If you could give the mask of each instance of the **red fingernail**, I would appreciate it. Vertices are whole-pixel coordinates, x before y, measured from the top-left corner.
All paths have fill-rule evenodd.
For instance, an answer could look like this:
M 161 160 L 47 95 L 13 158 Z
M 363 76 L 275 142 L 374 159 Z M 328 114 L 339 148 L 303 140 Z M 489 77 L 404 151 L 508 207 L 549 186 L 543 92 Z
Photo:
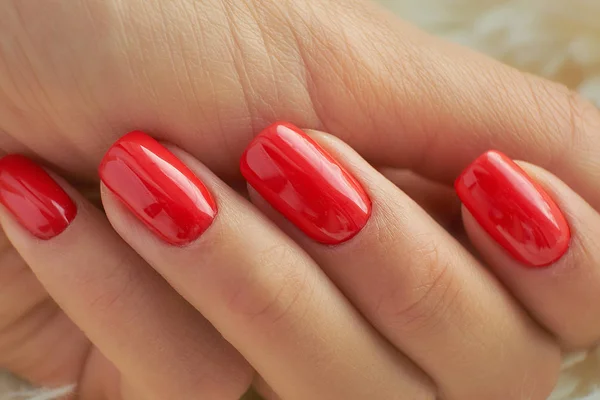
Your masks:
M 16 220 L 32 234 L 38 238 L 46 240 L 53 238 L 65 230 L 75 217 L 77 213 L 76 205 L 67 194 L 49 175 L 46 171 L 25 156 L 19 155 L 9 155 L 0 159 L 0 201 L 14 216 Z
M 363 228 L 370 216 L 371 210 L 371 201 L 359 183 L 338 163 L 316 143 L 299 129 L 291 124 L 279 122 L 268 127 L 255 138 L 246 150 L 241 160 L 241 172 L 252 187 L 277 210 L 309 236 L 319 242 L 327 244 L 338 244 L 351 238 Z
M 502 153 L 495 151 L 490 151 L 477 158 L 459 177 L 455 183 L 455 188 L 462 202 L 482 227 L 517 260 L 529 266 L 539 267 L 551 264 L 560 258 L 568 249 L 570 238 L 570 230 L 564 216 L 550 196 L 517 165 Z
M 216 204 L 204 184 L 172 153 L 154 139 L 140 131 L 134 131 L 121 138 L 108 150 L 101 163 L 99 171 L 102 182 L 142 221 L 163 240 L 174 245 L 184 245 L 197 239 L 211 224 L 217 212 Z

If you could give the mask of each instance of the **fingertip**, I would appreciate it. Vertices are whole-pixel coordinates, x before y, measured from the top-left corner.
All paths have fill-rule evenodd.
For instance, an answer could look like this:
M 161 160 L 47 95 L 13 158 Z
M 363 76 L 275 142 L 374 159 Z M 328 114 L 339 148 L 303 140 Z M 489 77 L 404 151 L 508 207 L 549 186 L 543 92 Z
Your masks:
M 528 310 L 530 314 L 549 330 L 565 348 L 582 348 L 595 343 L 600 337 L 600 325 L 596 317 L 600 300 L 600 273 L 595 240 L 600 234 L 600 219 L 596 211 L 568 186 L 558 178 L 543 168 L 521 161 L 512 163 L 519 169 L 513 169 L 509 178 L 492 180 L 488 174 L 491 167 L 479 164 L 468 167 L 470 176 L 463 178 L 460 184 L 465 193 L 459 193 L 463 202 L 462 211 L 465 230 L 474 246 L 493 272 Z M 479 205 L 469 205 L 469 201 L 488 202 L 487 208 Z M 553 233 L 550 237 L 543 229 L 549 225 Z M 536 222 L 539 218 L 545 218 L 546 226 Z M 531 216 L 531 210 L 540 210 Z M 516 195 L 518 201 L 510 202 Z M 535 200 L 536 208 L 530 204 Z
M 562 212 L 556 203 L 543 187 L 528 175 L 524 170 L 505 155 L 497 151 L 488 151 L 479 157 L 462 172 L 455 185 L 456 191 L 463 204 L 483 229 L 516 260 L 529 267 L 541 267 L 551 264 L 561 257 L 567 250 L 571 235 L 569 226 Z

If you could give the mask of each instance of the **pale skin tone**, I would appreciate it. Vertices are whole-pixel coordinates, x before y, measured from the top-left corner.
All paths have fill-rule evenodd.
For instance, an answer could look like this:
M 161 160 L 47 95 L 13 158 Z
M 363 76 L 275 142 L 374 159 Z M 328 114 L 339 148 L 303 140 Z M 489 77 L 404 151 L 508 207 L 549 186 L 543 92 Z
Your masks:
M 0 269 L 0 364 L 36 384 L 55 386 L 77 382 L 81 399 L 237 399 L 253 384 L 269 399 L 546 399 L 557 380 L 561 350 L 586 347 L 600 339 L 600 273 L 598 256 L 600 116 L 595 108 L 559 85 L 515 71 L 482 56 L 433 38 L 362 1 L 156 1 L 138 0 L 29 2 L 14 0 L 0 4 L 0 147 L 4 153 L 24 153 L 47 166 L 76 202 L 80 213 L 66 231 L 50 241 L 37 241 L 2 209 L 0 217 L 4 233 Z M 342 247 L 324 247 L 302 235 L 251 190 L 249 200 L 235 193 L 246 189 L 237 169 L 239 157 L 252 136 L 274 120 L 288 120 L 313 131 L 308 132 L 359 180 L 377 207 L 362 232 Z M 145 130 L 164 142 L 205 182 L 219 204 L 218 218 L 198 241 L 184 248 L 170 246 L 156 238 L 103 187 L 101 199 L 106 216 L 88 200 L 99 187 L 96 169 L 103 154 L 118 137 L 133 129 Z M 468 212 L 462 211 L 451 191 L 452 181 L 467 164 L 491 147 L 511 155 L 556 201 L 569 221 L 573 238 L 568 254 L 543 271 L 525 270 L 486 235 Z

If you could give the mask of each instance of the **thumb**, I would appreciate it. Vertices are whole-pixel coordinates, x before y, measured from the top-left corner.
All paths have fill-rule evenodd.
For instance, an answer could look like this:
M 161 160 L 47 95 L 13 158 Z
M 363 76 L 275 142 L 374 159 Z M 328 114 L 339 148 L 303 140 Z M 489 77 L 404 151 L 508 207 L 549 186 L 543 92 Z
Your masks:
M 596 109 L 561 86 L 522 73 L 477 54 L 429 36 L 368 2 L 325 0 L 205 1 L 201 10 L 196 2 L 131 0 L 126 2 L 85 0 L 78 2 L 51 3 L 2 2 L 0 11 L 0 49 L 0 147 L 5 151 L 34 153 L 74 176 L 95 179 L 98 162 L 110 144 L 129 130 L 142 129 L 188 150 L 224 178 L 238 178 L 238 159 L 251 137 L 274 120 L 288 120 L 299 126 L 329 131 L 343 139 L 375 165 L 413 169 L 420 174 L 448 184 L 468 163 L 485 150 L 495 147 L 513 157 L 534 163 L 554 173 L 593 204 L 600 203 L 600 186 L 591 185 L 600 171 L 595 155 L 600 148 L 600 117 Z
M 297 36 L 300 48 L 310 55 L 304 57 L 309 75 L 310 89 L 317 114 L 325 129 L 341 137 L 373 163 L 398 168 L 409 168 L 422 175 L 449 184 L 464 167 L 484 151 L 494 148 L 545 167 L 566 181 L 580 193 L 600 206 L 600 186 L 595 184 L 600 168 L 596 155 L 600 149 L 600 114 L 594 106 L 563 86 L 516 70 L 479 54 L 428 35 L 380 10 L 356 3 L 354 8 L 330 5 L 328 16 L 312 24 L 297 24 L 305 29 Z

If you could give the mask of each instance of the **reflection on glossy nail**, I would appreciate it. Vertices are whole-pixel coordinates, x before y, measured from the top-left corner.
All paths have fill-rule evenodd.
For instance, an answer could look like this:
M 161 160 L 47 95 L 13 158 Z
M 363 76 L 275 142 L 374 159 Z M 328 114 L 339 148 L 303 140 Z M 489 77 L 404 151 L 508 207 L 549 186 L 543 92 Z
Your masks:
M 556 204 L 540 185 L 531 180 L 523 170 L 505 155 L 496 151 L 489 151 L 481 156 L 467 168 L 455 182 L 455 188 L 463 203 L 478 222 L 488 233 L 494 239 L 508 251 L 514 258 L 527 265 L 536 267 L 549 265 L 559 259 L 568 249 L 570 238 L 570 231 L 565 218 Z
M 76 205 L 67 194 L 49 175 L 45 170 L 24 156 L 20 155 L 9 155 L 0 159 L 0 201 L 15 217 L 18 222 L 35 236 L 41 239 L 48 240 L 63 232 L 76 216 L 77 212 Z
M 276 209 L 314 240 L 327 244 L 338 244 L 351 238 L 361 230 L 369 218 L 371 211 L 371 201 L 359 183 L 336 161 L 315 142 L 298 128 L 288 123 L 278 122 L 261 132 L 246 149 L 241 161 L 241 171 L 252 187 Z
M 162 239 L 173 245 L 184 245 L 198 238 L 211 224 L 217 212 L 217 208 L 212 196 L 202 182 L 174 155 L 154 139 L 142 132 L 134 131 L 124 136 L 111 147 L 103 159 L 99 170 L 102 181 L 131 211 Z

